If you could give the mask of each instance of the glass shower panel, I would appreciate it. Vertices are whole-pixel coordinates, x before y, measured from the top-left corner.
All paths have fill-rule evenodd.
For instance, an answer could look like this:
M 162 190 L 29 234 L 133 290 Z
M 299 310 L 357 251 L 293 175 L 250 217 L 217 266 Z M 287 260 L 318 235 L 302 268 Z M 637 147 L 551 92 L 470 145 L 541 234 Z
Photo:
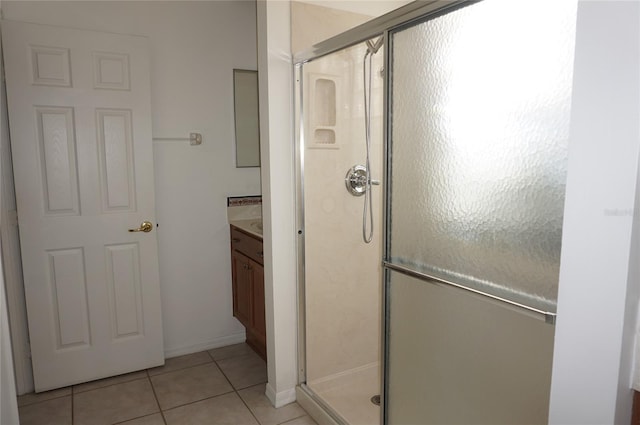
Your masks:
M 501 0 L 485 0 L 392 33 L 391 132 L 391 167 L 390 248 L 387 258 L 392 263 L 544 311 L 555 312 L 556 305 L 565 185 L 576 12 L 577 1 L 544 2 Z
M 389 298 L 391 319 L 389 329 L 391 337 L 388 389 L 388 424 L 398 425 L 433 424 L 547 424 L 552 365 L 554 328 L 544 322 L 454 288 L 429 284 L 395 272 L 391 272 Z
M 554 330 L 552 322 L 556 308 L 568 145 L 577 1 L 485 0 L 458 7 L 390 32 L 390 128 L 387 204 L 386 298 L 385 419 L 388 424 L 487 424 L 546 423 L 548 414 Z
M 366 159 L 363 60 L 367 47 L 365 42 L 303 64 L 301 73 L 304 144 L 300 148 L 303 161 L 304 243 L 304 274 L 306 386 L 347 423 L 360 424 L 379 423 L 380 408 L 370 402 L 371 397 L 380 394 L 380 330 L 382 234 L 382 191 L 380 186 L 373 186 L 374 214 L 374 240 L 367 245 L 362 238 L 363 205 L 364 197 L 355 197 L 346 190 L 345 175 L 352 166 L 365 164 Z M 373 56 L 371 134 L 371 170 L 373 179 L 380 179 L 382 173 L 383 81 L 381 74 L 383 56 L 381 51 Z

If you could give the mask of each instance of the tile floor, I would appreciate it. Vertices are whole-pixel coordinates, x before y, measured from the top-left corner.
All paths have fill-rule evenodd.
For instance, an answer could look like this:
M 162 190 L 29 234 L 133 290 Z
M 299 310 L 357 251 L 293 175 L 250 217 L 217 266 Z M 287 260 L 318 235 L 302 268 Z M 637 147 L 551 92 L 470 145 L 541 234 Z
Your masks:
M 164 366 L 73 386 L 38 394 L 29 394 L 18 397 L 20 425 L 100 425 L 104 424 L 141 425 L 278 425 L 312 425 L 316 424 L 296 402 L 277 409 L 273 408 L 264 394 L 267 378 L 266 363 L 244 343 L 169 359 Z

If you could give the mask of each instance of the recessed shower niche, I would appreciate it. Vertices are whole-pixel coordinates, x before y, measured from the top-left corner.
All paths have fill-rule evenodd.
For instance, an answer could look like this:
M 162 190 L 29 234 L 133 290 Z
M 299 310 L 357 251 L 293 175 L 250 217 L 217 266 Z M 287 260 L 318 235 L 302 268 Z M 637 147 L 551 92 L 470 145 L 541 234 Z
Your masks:
M 337 111 L 339 103 L 339 98 L 340 80 L 338 76 L 321 74 L 313 74 L 311 77 L 311 85 L 310 96 L 311 128 L 308 147 L 313 148 L 322 148 L 335 149 L 339 148 L 338 139 L 338 132 Z

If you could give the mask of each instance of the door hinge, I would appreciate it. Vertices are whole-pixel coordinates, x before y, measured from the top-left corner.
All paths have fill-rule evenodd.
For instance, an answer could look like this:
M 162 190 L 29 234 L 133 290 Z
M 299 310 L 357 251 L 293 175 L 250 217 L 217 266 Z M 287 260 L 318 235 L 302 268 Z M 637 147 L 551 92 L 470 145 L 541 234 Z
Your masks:
M 25 349 L 24 354 L 26 358 L 31 359 L 32 357 L 30 343 L 30 341 L 27 341 L 25 344 Z

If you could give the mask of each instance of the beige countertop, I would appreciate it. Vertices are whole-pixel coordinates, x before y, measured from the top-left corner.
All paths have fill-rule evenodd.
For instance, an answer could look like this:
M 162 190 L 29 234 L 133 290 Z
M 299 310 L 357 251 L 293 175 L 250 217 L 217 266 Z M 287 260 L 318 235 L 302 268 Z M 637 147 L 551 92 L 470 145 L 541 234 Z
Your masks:
M 246 219 L 230 220 L 229 224 L 234 226 L 262 240 L 263 236 L 262 227 L 262 218 L 254 218 L 252 219 Z

